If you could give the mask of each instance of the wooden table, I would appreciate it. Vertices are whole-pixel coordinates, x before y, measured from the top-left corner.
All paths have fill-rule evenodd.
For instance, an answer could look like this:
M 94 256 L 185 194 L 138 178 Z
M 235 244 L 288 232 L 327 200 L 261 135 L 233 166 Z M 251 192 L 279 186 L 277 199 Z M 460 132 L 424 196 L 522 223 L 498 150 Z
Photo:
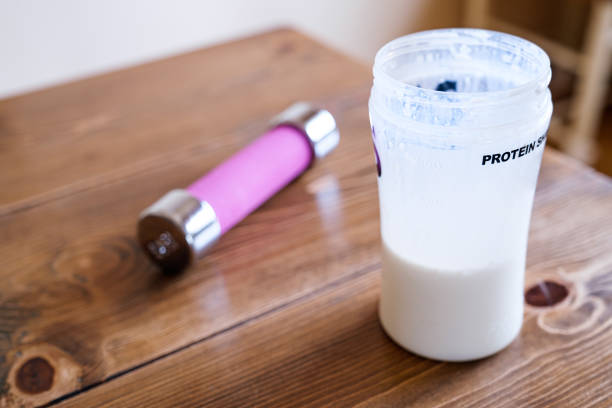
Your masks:
M 377 317 L 380 271 L 379 229 L 376 180 L 367 110 L 371 70 L 295 32 L 285 29 L 0 102 L 0 408 L 41 405 L 170 407 L 293 406 L 525 406 L 610 407 L 612 398 L 612 183 L 603 176 L 552 150 L 545 152 L 530 233 L 526 289 L 528 301 L 522 333 L 507 349 L 488 359 L 464 364 L 441 363 L 416 357 L 393 344 L 381 330 Z M 168 190 L 184 186 L 265 130 L 269 118 L 297 99 L 321 103 L 336 115 L 343 138 L 338 149 L 223 237 L 211 253 L 183 275 L 163 276 L 142 254 L 135 241 L 135 222 L 140 211 Z

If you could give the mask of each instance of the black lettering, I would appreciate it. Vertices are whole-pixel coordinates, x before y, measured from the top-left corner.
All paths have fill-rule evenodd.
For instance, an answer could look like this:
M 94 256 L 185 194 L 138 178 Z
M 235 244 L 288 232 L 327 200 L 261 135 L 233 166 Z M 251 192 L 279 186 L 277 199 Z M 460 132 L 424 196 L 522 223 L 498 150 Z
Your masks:
M 536 143 L 535 141 L 529 144 L 529 148 L 527 153 L 529 153 L 535 149 L 535 145 Z
M 540 136 L 542 137 L 538 138 L 537 145 L 536 147 L 538 147 L 542 144 L 546 137 L 547 136 Z
M 546 134 L 541 136 L 537 139 L 532 142 L 525 145 L 519 148 L 509 151 L 502 153 L 491 154 L 487 154 L 482 156 L 482 161 L 481 165 L 501 163 L 502 162 L 506 162 L 511 159 L 513 160 L 517 158 L 517 157 L 521 157 L 533 151 L 540 146 L 546 141 Z

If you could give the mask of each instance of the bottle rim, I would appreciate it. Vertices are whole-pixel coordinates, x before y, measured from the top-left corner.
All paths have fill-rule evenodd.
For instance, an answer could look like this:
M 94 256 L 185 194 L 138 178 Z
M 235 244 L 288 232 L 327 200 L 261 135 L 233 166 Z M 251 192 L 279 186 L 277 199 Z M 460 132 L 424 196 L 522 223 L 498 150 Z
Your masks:
M 490 30 L 470 28 L 450 28 L 423 31 L 400 37 L 385 44 L 376 54 L 373 69 L 374 81 L 377 87 L 381 86 L 391 91 L 401 91 L 409 97 L 418 99 L 422 103 L 429 103 L 441 106 L 451 106 L 489 104 L 493 105 L 503 103 L 504 100 L 547 88 L 551 77 L 550 61 L 548 55 L 537 45 L 529 41 L 513 35 Z M 423 51 L 437 46 L 448 47 L 450 41 L 463 45 L 488 45 L 512 53 L 516 56 L 529 60 L 537 70 L 528 81 L 506 89 L 493 91 L 465 92 L 447 92 L 418 87 L 395 77 L 385 69 L 386 63 L 400 55 L 410 52 Z

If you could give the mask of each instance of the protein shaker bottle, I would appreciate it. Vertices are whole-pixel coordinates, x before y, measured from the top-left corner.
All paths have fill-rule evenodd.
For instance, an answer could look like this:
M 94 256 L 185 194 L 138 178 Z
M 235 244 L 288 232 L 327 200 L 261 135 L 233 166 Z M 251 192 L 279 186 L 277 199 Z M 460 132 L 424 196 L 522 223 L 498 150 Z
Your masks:
M 383 263 L 380 317 L 384 329 L 397 343 L 416 354 L 435 359 L 453 361 L 471 360 L 491 355 L 508 345 L 520 332 L 523 310 L 523 288 L 528 231 L 535 188 L 552 109 L 551 95 L 548 89 L 551 73 L 549 59 L 539 47 L 521 38 L 497 32 L 473 29 L 443 29 L 412 34 L 390 42 L 377 53 L 373 70 L 374 78 L 369 107 L 378 171 Z

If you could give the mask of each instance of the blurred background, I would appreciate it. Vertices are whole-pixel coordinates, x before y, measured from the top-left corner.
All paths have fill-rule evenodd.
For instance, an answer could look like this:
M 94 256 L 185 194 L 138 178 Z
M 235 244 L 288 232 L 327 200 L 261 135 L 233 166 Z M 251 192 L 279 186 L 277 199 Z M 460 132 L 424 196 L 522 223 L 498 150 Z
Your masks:
M 0 5 L 0 99 L 89 76 L 154 60 L 281 26 L 291 26 L 368 65 L 372 64 L 376 50 L 393 38 L 416 31 L 434 28 L 464 26 L 484 27 L 516 34 L 536 42 L 550 54 L 553 67 L 552 93 L 556 105 L 548 143 L 612 176 L 612 101 L 609 72 L 612 61 L 612 0 L 461 0 L 311 0 L 307 2 L 294 0 L 173 0 L 1 0 Z

